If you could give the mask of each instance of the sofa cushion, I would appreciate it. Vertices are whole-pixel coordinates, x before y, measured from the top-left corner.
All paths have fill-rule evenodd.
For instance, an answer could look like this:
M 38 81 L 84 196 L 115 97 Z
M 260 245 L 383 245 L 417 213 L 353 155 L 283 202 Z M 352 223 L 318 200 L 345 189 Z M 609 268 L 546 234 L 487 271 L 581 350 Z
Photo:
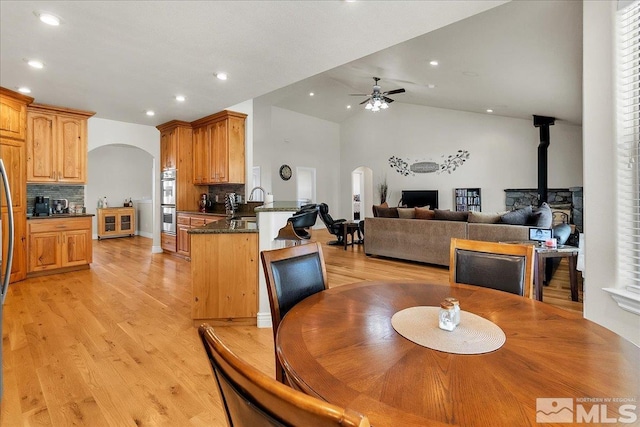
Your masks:
M 501 216 L 501 222 L 505 224 L 516 225 L 525 225 L 529 224 L 529 218 L 532 214 L 532 206 L 527 206 L 527 207 L 508 212 Z
M 544 201 L 541 206 L 533 209 L 532 214 L 528 223 L 534 226 L 542 228 L 551 228 L 553 221 L 553 215 L 549 205 Z
M 408 219 L 415 219 L 415 208 L 399 208 L 401 207 L 397 208 L 399 218 Z
M 470 223 L 492 223 L 490 224 L 500 223 L 501 217 L 504 213 L 497 213 L 499 212 L 491 213 L 487 213 L 471 211 L 469 212 L 468 221 Z
M 398 212 L 398 208 L 397 207 L 385 208 L 380 207 L 379 209 L 378 207 L 378 217 L 385 218 L 399 218 Z
M 373 215 L 374 217 L 378 217 L 378 209 L 381 208 L 388 208 L 388 204 L 385 202 L 379 205 L 373 205 L 372 207 Z
M 415 208 L 415 218 L 418 219 L 432 220 L 435 216 L 435 214 L 434 210 L 430 210 L 429 208 Z
M 445 210 L 435 209 L 435 215 L 434 219 L 437 220 L 461 221 L 467 221 L 469 213 L 468 211 L 461 212 Z

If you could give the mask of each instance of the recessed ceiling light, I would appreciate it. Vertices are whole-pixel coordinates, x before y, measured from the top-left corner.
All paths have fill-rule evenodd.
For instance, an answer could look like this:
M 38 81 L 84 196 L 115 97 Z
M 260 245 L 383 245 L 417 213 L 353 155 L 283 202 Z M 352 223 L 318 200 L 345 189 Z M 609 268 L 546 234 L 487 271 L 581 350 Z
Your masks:
M 346 107 L 347 109 L 351 109 L 351 105 L 347 105 Z
M 429 62 L 431 66 L 438 66 L 439 64 L 440 63 L 436 60 L 432 60 Z
M 226 73 L 222 72 L 219 72 L 215 74 L 218 79 L 221 80 L 227 80 L 228 77 Z
M 186 100 L 185 96 L 180 95 L 176 95 L 178 96 L 175 96 L 175 100 L 179 102 L 184 102 Z
M 44 67 L 44 63 L 38 60 L 29 60 L 27 61 L 28 65 L 29 65 L 34 68 L 41 69 Z
M 29 94 L 27 93 L 31 93 L 31 90 L 27 87 L 19 87 L 17 90 L 22 93 Z
M 147 110 L 145 114 L 148 116 L 154 116 L 155 114 L 155 112 L 151 110 Z
M 434 84 L 429 84 L 426 86 L 430 89 L 436 88 L 436 85 Z
M 61 22 L 60 18 L 50 13 L 41 11 L 35 11 L 34 13 L 40 20 L 42 22 L 49 25 L 54 26 L 59 26 Z
M 315 95 L 314 92 L 310 92 L 309 95 L 309 96 L 313 97 Z
M 489 113 L 493 113 L 493 109 L 487 109 L 486 112 Z

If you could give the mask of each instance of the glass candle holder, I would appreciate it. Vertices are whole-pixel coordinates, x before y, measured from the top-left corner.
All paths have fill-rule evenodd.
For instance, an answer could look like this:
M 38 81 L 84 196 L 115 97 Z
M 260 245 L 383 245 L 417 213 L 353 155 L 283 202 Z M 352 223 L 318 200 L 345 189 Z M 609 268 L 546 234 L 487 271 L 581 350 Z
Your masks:
M 439 328 L 448 331 L 452 331 L 456 328 L 455 319 L 455 311 L 454 306 L 451 302 L 443 301 L 440 305 L 438 324 L 439 324 Z

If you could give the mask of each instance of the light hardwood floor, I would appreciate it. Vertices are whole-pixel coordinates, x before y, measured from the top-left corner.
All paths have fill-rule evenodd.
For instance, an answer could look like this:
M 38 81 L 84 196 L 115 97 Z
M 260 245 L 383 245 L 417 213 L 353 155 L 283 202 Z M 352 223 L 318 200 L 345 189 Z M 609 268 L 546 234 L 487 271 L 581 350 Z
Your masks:
M 34 278 L 11 285 L 4 309 L 3 345 L 4 349 L 4 396 L 1 404 L 0 425 L 4 427 L 33 426 L 226 426 L 225 418 L 206 358 L 190 316 L 190 264 L 182 259 L 163 254 L 151 254 L 151 240 L 139 237 L 94 241 L 94 261 L 89 270 Z M 365 256 L 361 245 L 347 248 L 323 245 L 330 287 L 365 280 L 417 280 L 442 283 L 448 282 L 448 269 Z M 271 328 L 237 327 L 216 327 L 217 332 L 230 347 L 250 363 L 272 376 L 274 368 L 273 342 Z M 581 311 L 582 304 L 569 301 L 567 266 L 562 263 L 549 286 L 544 289 L 546 303 Z M 331 237 L 324 229 L 313 233 L 313 239 L 324 243 Z

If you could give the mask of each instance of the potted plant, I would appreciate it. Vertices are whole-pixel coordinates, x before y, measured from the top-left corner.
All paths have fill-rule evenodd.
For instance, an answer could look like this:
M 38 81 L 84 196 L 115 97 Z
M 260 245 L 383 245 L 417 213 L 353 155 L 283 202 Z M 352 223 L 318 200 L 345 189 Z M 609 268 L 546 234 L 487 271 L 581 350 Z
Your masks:
M 383 181 L 378 185 L 378 189 L 380 198 L 380 204 L 382 204 L 386 202 L 388 191 L 388 186 L 386 182 L 386 178 L 383 178 Z

